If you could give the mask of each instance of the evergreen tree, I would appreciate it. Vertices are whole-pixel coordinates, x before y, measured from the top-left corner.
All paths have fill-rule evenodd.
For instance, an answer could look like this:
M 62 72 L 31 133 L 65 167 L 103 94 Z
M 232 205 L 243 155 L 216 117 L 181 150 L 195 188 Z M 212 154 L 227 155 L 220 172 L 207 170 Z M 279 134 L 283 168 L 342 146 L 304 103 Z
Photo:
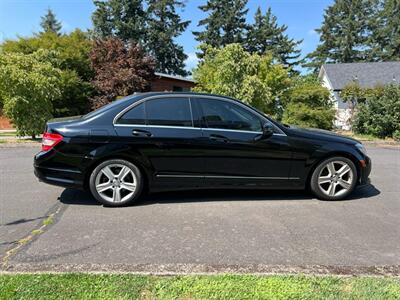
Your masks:
M 149 0 L 145 1 L 139 0 L 97 0 L 93 2 L 97 8 L 92 17 L 95 34 L 101 38 L 114 37 L 118 37 L 126 43 L 133 41 L 140 44 L 146 52 L 154 57 L 157 63 L 157 71 L 170 74 L 189 75 L 184 69 L 184 62 L 187 58 L 182 47 L 173 40 L 186 30 L 190 21 L 181 21 L 179 14 L 175 12 L 177 7 L 183 8 L 185 3 L 181 0 Z
M 400 60 L 400 1 L 396 0 L 380 0 L 378 4 L 378 9 L 375 10 L 375 16 L 372 20 L 373 27 L 370 42 L 371 40 L 371 46 L 370 59 L 387 61 L 394 60 Z
M 254 53 L 263 54 L 268 51 L 272 53 L 275 59 L 276 59 L 281 63 L 287 66 L 292 66 L 300 64 L 299 58 L 302 51 L 295 48 L 303 41 L 295 41 L 294 39 L 290 39 L 285 33 L 287 29 L 286 25 L 279 26 L 277 23 L 277 17 L 272 14 L 271 8 L 269 8 L 264 16 L 262 14 L 261 9 L 259 6 L 256 12 L 254 24 L 250 26 L 247 36 L 246 48 L 249 52 Z
M 188 56 L 183 52 L 183 47 L 174 42 L 174 38 L 175 38 L 185 31 L 190 22 L 191 21 L 181 21 L 180 17 L 176 12 L 176 7 L 184 7 L 183 1 L 177 0 L 148 0 L 148 8 L 147 37 L 145 46 L 148 51 L 156 60 L 156 70 L 163 73 L 172 74 L 176 74 L 184 76 L 188 75 L 188 72 L 184 70 L 184 62 Z
M 113 36 L 120 38 L 125 42 L 132 40 L 141 43 L 145 42 L 145 26 L 146 14 L 143 8 L 142 0 L 108 0 L 104 1 L 100 0 L 95 0 L 94 2 L 96 9 L 92 16 L 95 34 L 102 38 Z
M 205 26 L 205 30 L 201 32 L 193 32 L 197 41 L 215 47 L 222 47 L 228 44 L 235 43 L 243 43 L 245 36 L 245 32 L 247 28 L 246 21 L 246 15 L 249 10 L 245 8 L 248 0 L 208 0 L 206 4 L 199 6 L 199 9 L 209 13 L 208 17 L 200 21 L 198 25 L 201 26 Z
M 57 34 L 60 35 L 60 31 L 62 27 L 61 22 L 60 22 L 57 20 L 55 15 L 51 9 L 49 8 L 47 11 L 46 15 L 42 16 L 41 19 L 42 20 L 40 24 L 43 29 L 43 32 L 47 33 L 48 32 L 52 32 Z
M 375 0 L 336 0 L 334 4 L 325 10 L 324 19 L 322 26 L 316 30 L 320 35 L 320 42 L 316 50 L 307 56 L 310 61 L 305 66 L 318 70 L 321 65 L 326 62 L 343 63 L 372 60 L 369 54 L 368 39 L 371 30 L 370 23 L 373 12 Z

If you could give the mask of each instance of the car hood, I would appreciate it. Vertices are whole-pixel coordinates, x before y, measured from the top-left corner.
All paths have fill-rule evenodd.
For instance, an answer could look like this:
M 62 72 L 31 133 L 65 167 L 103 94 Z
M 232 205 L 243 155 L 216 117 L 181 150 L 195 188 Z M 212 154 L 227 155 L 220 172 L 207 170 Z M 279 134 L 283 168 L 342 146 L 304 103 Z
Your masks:
M 294 136 L 312 139 L 323 140 L 325 141 L 338 142 L 349 144 L 353 144 L 360 143 L 358 140 L 338 134 L 327 130 L 308 128 L 307 129 L 303 128 L 293 127 L 291 126 L 289 129 L 291 135 Z

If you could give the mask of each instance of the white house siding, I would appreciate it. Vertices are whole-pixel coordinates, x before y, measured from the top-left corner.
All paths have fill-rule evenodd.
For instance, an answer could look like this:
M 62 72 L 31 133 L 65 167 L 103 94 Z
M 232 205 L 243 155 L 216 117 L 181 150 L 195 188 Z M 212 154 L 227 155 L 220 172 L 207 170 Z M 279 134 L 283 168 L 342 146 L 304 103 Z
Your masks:
M 331 99 L 333 103 L 334 109 L 336 110 L 336 114 L 334 124 L 335 127 L 341 129 L 346 130 L 350 130 L 351 128 L 349 123 L 351 115 L 351 111 L 348 106 L 348 104 L 343 102 L 340 96 L 338 91 L 334 91 L 327 77 L 325 72 L 323 72 L 322 77 L 320 77 L 322 81 L 322 85 L 328 89 L 331 95 Z

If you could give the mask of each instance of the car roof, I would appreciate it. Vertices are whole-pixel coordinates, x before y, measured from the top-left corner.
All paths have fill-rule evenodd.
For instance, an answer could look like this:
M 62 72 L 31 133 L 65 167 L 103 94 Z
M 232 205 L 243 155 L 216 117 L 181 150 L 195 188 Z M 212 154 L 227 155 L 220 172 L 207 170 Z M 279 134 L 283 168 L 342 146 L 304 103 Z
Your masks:
M 132 98 L 136 96 L 141 99 L 150 96 L 156 96 L 161 95 L 159 96 L 168 95 L 185 95 L 191 96 L 189 95 L 200 96 L 210 96 L 235 100 L 237 101 L 237 99 L 227 96 L 209 93 L 204 93 L 188 91 L 176 91 L 172 92 L 166 91 L 164 92 L 151 92 L 135 93 L 126 97 L 132 97 Z

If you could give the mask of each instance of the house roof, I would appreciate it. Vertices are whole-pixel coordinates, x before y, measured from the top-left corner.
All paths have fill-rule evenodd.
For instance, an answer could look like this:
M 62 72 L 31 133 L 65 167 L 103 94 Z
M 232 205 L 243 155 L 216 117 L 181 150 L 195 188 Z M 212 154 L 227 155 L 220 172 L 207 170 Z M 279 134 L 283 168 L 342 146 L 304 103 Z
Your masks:
M 392 83 L 400 84 L 400 62 L 374 62 L 370 63 L 350 63 L 328 64 L 324 64 L 321 68 L 319 75 L 321 78 L 325 72 L 333 90 L 341 90 L 349 83 L 353 81 L 358 82 L 361 87 L 373 87 L 379 85 L 386 85 Z
M 162 77 L 176 80 L 188 82 L 194 83 L 196 82 L 192 79 L 176 75 L 172 75 L 163 73 L 155 72 L 155 75 L 159 77 Z

